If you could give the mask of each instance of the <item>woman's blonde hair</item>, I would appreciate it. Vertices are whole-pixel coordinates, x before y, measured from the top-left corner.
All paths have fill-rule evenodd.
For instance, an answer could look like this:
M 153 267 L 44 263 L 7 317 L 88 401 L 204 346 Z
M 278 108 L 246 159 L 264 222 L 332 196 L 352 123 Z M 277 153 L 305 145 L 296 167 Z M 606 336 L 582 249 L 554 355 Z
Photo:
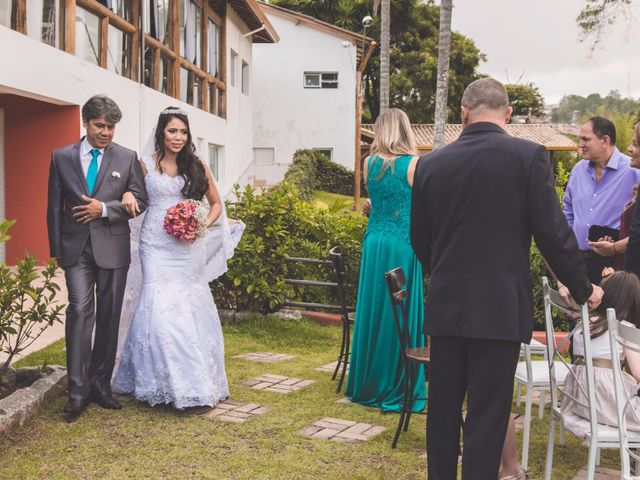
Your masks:
M 384 158 L 387 157 L 395 157 L 403 155 L 417 155 L 416 140 L 408 117 L 404 111 L 396 108 L 391 108 L 381 113 L 376 120 L 374 127 L 374 139 L 371 149 L 371 155 L 375 154 L 380 155 L 383 161 L 383 165 L 378 178 L 382 177 L 387 168 L 391 167 L 393 172 L 393 163 L 396 158 Z

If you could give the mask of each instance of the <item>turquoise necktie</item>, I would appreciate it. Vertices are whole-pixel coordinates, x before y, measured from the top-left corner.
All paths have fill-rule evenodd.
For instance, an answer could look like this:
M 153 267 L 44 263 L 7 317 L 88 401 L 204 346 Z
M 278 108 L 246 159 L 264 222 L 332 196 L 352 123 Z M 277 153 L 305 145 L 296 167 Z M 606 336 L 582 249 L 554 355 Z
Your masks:
M 89 194 L 92 196 L 95 185 L 97 179 L 98 171 L 98 159 L 100 155 L 100 151 L 97 149 L 93 149 L 88 152 L 92 155 L 92 159 L 89 166 L 86 177 Z

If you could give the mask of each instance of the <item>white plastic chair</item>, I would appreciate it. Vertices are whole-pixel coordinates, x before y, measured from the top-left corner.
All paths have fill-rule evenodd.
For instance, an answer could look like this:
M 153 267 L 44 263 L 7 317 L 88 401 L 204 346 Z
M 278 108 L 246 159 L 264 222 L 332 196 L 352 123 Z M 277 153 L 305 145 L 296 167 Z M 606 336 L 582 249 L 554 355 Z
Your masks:
M 516 369 L 515 378 L 517 386 L 517 398 L 516 403 L 519 407 L 521 400 L 521 388 L 524 386 L 526 390 L 525 412 L 521 462 L 522 468 L 528 469 L 528 460 L 532 414 L 533 396 L 533 392 L 539 392 L 539 397 L 538 418 L 543 419 L 546 393 L 550 389 L 549 370 L 548 363 L 546 359 L 547 347 L 543 344 L 532 339 L 531 344 L 522 344 L 521 349 L 521 356 L 524 360 L 519 362 Z M 568 368 L 564 365 L 558 365 L 556 372 L 556 381 L 558 385 L 563 386 L 565 378 L 568 372 Z M 543 360 L 532 360 L 532 354 L 542 354 L 546 358 Z
M 552 476 L 555 435 L 555 425 L 557 420 L 561 421 L 560 440 L 563 444 L 562 425 L 566 417 L 561 411 L 559 401 L 559 392 L 564 396 L 563 401 L 569 397 L 589 412 L 589 420 L 571 414 L 575 429 L 570 429 L 574 434 L 583 440 L 589 447 L 587 470 L 587 480 L 593 480 L 595 476 L 595 468 L 599 461 L 600 448 L 619 448 L 619 439 L 618 428 L 597 423 L 597 417 L 595 399 L 595 387 L 588 308 L 586 304 L 580 306 L 580 318 L 576 321 L 576 325 L 569 336 L 582 335 L 584 347 L 584 365 L 586 372 L 586 382 L 581 382 L 572 369 L 568 372 L 577 382 L 579 390 L 586 401 L 574 397 L 558 385 L 556 372 L 561 368 L 560 364 L 569 367 L 566 361 L 558 352 L 558 347 L 555 343 L 554 328 L 551 313 L 552 308 L 571 314 L 577 313 L 567 307 L 557 291 L 550 288 L 546 277 L 543 277 L 543 291 L 548 354 L 547 358 L 551 383 L 551 408 L 549 433 L 545 469 L 545 480 L 550 480 Z
M 640 432 L 632 432 L 627 430 L 626 425 L 627 411 L 631 413 L 640 422 L 640 413 L 632 399 L 633 395 L 629 395 L 624 386 L 620 359 L 618 355 L 612 355 L 612 361 L 614 380 L 618 425 L 623 427 L 618 429 L 618 439 L 619 437 L 622 471 L 622 480 L 640 479 L 636 476 L 640 462 L 640 457 L 637 450 L 640 446 Z M 640 330 L 618 322 L 614 309 L 607 309 L 607 317 L 611 351 L 616 353 L 619 344 L 625 346 L 625 348 L 640 352 Z M 631 458 L 635 466 L 632 476 L 631 467 Z

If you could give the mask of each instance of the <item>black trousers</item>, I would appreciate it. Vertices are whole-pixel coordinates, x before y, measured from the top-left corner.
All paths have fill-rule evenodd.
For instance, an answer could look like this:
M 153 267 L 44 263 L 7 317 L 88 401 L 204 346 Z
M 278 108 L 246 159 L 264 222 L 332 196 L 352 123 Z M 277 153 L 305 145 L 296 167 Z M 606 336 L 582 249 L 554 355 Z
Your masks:
M 456 480 L 461 425 L 464 429 L 462 472 L 463 480 L 494 480 L 498 477 L 499 465 L 511 408 L 515 373 L 520 349 L 520 342 L 510 341 L 469 339 L 458 337 L 440 337 L 432 336 L 427 424 L 428 479 L 433 480 Z M 461 413 L 465 394 L 467 398 L 467 413 L 463 427 L 461 423 Z
M 94 261 L 90 238 L 86 243 L 80 258 L 76 264 L 65 268 L 65 275 L 68 292 L 68 303 L 65 328 L 69 399 L 79 401 L 87 400 L 92 387 L 103 395 L 111 392 L 110 382 L 114 367 L 118 336 L 119 324 L 128 267 L 113 269 L 102 269 Z M 92 348 L 92 335 L 95 324 L 95 337 Z

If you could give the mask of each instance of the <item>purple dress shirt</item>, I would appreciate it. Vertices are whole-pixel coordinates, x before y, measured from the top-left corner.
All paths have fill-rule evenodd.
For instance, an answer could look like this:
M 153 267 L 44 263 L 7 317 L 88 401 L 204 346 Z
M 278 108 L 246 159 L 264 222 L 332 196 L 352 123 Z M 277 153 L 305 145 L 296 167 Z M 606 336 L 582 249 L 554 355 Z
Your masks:
M 563 212 L 569 224 L 573 230 L 581 250 L 590 250 L 588 243 L 588 230 L 591 225 L 599 225 L 619 229 L 621 215 L 627 202 L 632 199 L 632 189 L 634 185 L 640 183 L 640 171 L 630 167 L 630 159 L 616 148 L 603 171 L 599 183 L 595 179 L 595 170 L 590 161 L 584 159 L 578 162 L 572 169 L 563 200 Z

